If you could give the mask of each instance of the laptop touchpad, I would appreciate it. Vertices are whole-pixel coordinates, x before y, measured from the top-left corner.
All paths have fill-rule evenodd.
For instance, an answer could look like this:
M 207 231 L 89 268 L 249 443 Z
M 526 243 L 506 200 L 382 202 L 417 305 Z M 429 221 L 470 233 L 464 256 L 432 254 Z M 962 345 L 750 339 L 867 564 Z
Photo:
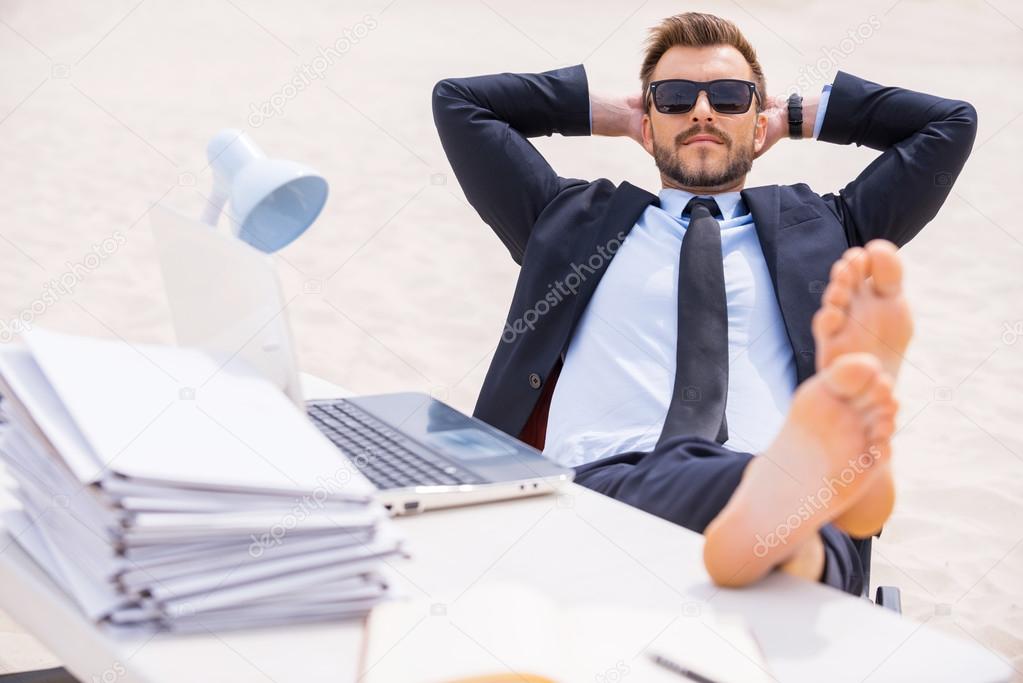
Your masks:
M 465 460 L 476 460 L 516 454 L 515 449 L 482 430 L 475 428 L 459 428 L 441 431 L 427 432 L 423 440 L 430 446 L 445 455 Z

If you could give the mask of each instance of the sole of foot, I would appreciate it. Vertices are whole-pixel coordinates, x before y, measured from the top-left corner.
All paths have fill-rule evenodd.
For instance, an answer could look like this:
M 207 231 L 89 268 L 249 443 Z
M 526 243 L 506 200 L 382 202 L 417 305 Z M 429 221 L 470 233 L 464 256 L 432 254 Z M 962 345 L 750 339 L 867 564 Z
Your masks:
M 803 383 L 796 391 L 788 417 L 773 444 L 749 463 L 740 483 L 727 505 L 705 530 L 704 563 L 712 579 L 721 586 L 741 586 L 754 582 L 793 556 L 812 534 L 860 501 L 873 480 L 888 463 L 897 404 L 891 392 L 892 383 L 877 357 L 870 353 L 846 353 Z

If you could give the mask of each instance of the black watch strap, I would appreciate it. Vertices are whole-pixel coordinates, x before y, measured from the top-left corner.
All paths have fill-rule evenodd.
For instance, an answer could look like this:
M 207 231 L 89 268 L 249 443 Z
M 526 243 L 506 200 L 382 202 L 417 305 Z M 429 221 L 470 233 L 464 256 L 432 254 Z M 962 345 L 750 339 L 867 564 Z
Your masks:
M 803 136 L 802 132 L 803 118 L 802 97 L 794 93 L 789 96 L 787 104 L 788 110 L 789 138 L 794 139 L 801 139 Z

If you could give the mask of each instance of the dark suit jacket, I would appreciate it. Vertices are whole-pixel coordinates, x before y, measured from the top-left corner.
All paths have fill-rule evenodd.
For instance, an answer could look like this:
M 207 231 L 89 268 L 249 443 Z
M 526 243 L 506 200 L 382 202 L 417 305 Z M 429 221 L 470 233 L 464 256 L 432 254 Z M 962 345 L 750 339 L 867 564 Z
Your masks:
M 612 257 L 610 253 L 621 234 L 627 235 L 645 208 L 659 197 L 629 183 L 560 177 L 526 138 L 555 134 L 590 135 L 588 82 L 582 64 L 537 74 L 502 74 L 441 80 L 433 89 L 433 112 L 442 145 L 467 199 L 499 237 L 521 268 L 505 327 L 476 404 L 473 415 L 542 449 L 547 406 L 572 332 Z M 880 237 L 904 246 L 937 214 L 972 149 L 977 123 L 976 110 L 968 103 L 873 83 L 839 71 L 835 79 L 819 139 L 831 143 L 864 145 L 882 152 L 860 175 L 836 194 L 818 195 L 805 184 L 761 186 L 740 192 L 752 215 L 795 357 L 798 383 L 816 371 L 811 325 L 832 265 L 847 248 Z M 566 297 L 551 285 L 558 281 L 576 284 Z

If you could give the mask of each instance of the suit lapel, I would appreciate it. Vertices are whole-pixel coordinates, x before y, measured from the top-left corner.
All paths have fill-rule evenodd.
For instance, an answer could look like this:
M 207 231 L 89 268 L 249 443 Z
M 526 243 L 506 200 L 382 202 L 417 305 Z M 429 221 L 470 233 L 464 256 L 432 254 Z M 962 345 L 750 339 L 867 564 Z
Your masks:
M 657 196 L 624 180 L 612 196 L 607 210 L 602 219 L 598 230 L 594 231 L 592 243 L 588 244 L 586 249 L 577 255 L 577 260 L 583 264 L 593 255 L 599 253 L 596 248 L 601 247 L 611 254 L 611 258 L 604 260 L 594 276 L 584 281 L 575 299 L 569 330 L 573 330 L 617 250 L 628 235 L 647 206 L 651 204 L 657 205 L 659 201 Z M 612 250 L 609 245 L 614 245 Z
M 811 329 L 812 316 L 818 308 L 830 266 L 836 258 L 833 247 L 821 238 L 820 226 L 823 219 L 814 207 L 804 204 L 782 210 L 780 188 L 776 184 L 742 190 L 741 196 L 751 212 L 796 363 L 797 382 L 802 382 L 815 372 L 815 346 Z
M 777 185 L 771 185 L 741 190 L 740 194 L 746 206 L 751 212 L 756 228 L 757 235 L 773 282 L 777 291 L 777 238 L 780 209 L 779 189 Z

